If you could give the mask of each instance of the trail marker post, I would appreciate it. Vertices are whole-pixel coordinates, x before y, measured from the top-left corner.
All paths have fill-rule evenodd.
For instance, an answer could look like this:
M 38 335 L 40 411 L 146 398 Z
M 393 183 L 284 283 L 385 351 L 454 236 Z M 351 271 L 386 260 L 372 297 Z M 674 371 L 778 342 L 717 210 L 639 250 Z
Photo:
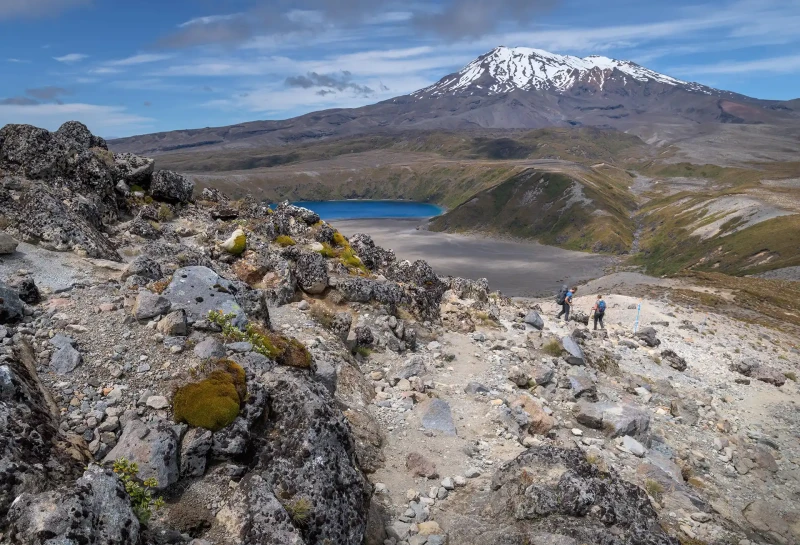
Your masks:
M 634 327 L 634 334 L 636 334 L 638 330 L 640 315 L 641 308 L 642 304 L 641 300 L 637 306 L 637 313 L 635 322 Z

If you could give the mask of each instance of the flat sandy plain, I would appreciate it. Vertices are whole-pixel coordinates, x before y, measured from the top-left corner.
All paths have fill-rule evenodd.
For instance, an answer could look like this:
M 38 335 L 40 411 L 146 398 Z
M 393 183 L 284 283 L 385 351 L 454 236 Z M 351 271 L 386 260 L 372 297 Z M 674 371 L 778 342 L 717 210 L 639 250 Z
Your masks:
M 514 297 L 526 297 L 541 296 L 556 292 L 563 283 L 579 283 L 603 276 L 605 269 L 614 263 L 614 257 L 571 251 L 532 242 L 520 242 L 474 236 L 439 233 L 415 228 L 426 221 L 418 219 L 372 219 L 368 220 L 340 220 L 330 222 L 347 237 L 360 232 L 370 234 L 378 246 L 393 249 L 399 259 L 415 260 L 422 259 L 427 260 L 438 274 L 476 278 L 487 278 L 492 289 Z

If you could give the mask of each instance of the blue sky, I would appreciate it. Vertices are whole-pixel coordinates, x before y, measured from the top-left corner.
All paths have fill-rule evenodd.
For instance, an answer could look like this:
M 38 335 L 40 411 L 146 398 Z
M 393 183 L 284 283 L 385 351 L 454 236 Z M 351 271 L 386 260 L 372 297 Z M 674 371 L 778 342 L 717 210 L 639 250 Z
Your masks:
M 259 119 L 281 119 L 324 108 L 360 106 L 414 91 L 436 81 L 498 45 L 536 47 L 559 53 L 581 55 L 598 54 L 630 60 L 675 77 L 762 98 L 787 99 L 800 97 L 800 2 L 788 0 L 742 0 L 647 2 L 628 0 L 585 1 L 569 0 L 441 0 L 434 2 L 383 0 L 275 0 L 267 3 L 241 0 L 0 0 L 0 123 L 29 123 L 53 129 L 68 119 L 82 120 L 96 133 L 109 137 L 167 130 L 225 125 Z

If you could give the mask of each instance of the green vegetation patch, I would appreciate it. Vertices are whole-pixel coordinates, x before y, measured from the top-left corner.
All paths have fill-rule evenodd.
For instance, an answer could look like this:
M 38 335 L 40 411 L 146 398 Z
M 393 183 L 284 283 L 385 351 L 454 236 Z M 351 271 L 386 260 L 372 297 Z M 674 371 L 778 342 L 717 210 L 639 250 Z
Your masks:
M 635 203 L 625 185 L 601 172 L 593 171 L 582 174 L 580 178 L 563 173 L 529 169 L 508 178 L 495 186 L 480 192 L 466 202 L 432 221 L 430 228 L 435 231 L 464 232 L 476 231 L 531 239 L 569 249 L 611 253 L 623 253 L 628 251 L 633 241 L 633 223 L 630 218 Z
M 251 323 L 246 326 L 244 331 L 233 325 L 234 314 L 224 314 L 219 311 L 211 311 L 208 316 L 210 321 L 222 327 L 223 333 L 228 340 L 235 342 L 248 342 L 253 346 L 253 350 L 275 361 L 281 365 L 307 369 L 311 367 L 313 362 L 311 354 L 301 342 L 294 338 L 290 338 L 267 330 L 262 327 Z
M 287 235 L 279 235 L 274 242 L 282 247 L 294 246 L 296 244 L 295 240 L 291 237 Z
M 152 494 L 152 490 L 158 486 L 158 481 L 154 478 L 142 480 L 138 477 L 139 469 L 137 463 L 128 461 L 126 458 L 119 458 L 113 462 L 113 470 L 118 476 L 124 486 L 125 490 L 129 497 L 133 511 L 141 523 L 146 524 L 152 516 L 154 510 L 161 509 L 164 505 L 164 501 L 162 497 L 153 498 Z
M 245 371 L 237 364 L 229 360 L 220 360 L 216 369 L 209 374 L 204 380 L 179 387 L 173 398 L 173 409 L 176 422 L 182 422 L 194 427 L 201 427 L 213 431 L 217 431 L 231 424 L 239 414 L 240 406 L 242 401 L 246 395 Z

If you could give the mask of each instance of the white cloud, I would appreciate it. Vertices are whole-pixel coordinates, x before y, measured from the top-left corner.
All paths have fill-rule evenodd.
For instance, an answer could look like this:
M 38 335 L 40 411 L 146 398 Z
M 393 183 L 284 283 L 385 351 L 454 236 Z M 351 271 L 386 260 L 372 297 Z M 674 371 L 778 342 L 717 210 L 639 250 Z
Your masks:
M 9 58 L 5 60 L 10 63 L 31 63 L 29 62 L 31 61 L 22 59 L 14 58 Z
M 249 58 L 235 56 L 199 59 L 191 63 L 170 66 L 155 74 L 161 76 L 258 76 L 273 75 L 282 80 L 287 75 L 296 75 L 311 72 L 328 73 L 346 71 L 358 76 L 405 75 L 411 76 L 430 70 L 437 70 L 459 65 L 473 59 L 471 54 L 456 56 L 450 53 L 429 55 L 439 50 L 426 46 L 402 49 L 369 51 L 311 60 L 298 60 L 283 56 L 265 56 Z
M 122 70 L 118 68 L 111 67 L 105 66 L 93 68 L 89 70 L 89 74 L 96 74 L 100 75 L 107 74 L 117 74 L 122 72 Z
M 679 74 L 696 74 L 694 75 L 717 74 L 765 73 L 787 74 L 800 73 L 800 54 L 791 55 L 745 61 L 725 61 L 712 64 L 677 67 L 670 70 Z
M 57 57 L 53 57 L 53 59 L 59 62 L 66 63 L 72 63 L 79 62 L 89 57 L 85 54 L 76 53 L 72 53 L 63 56 Z
M 93 133 L 103 135 L 111 134 L 115 135 L 126 134 L 151 126 L 153 119 L 129 113 L 123 107 L 98 105 L 78 103 L 64 104 L 52 104 L 51 103 L 24 106 L 10 105 L 0 105 L 0 126 L 10 123 L 24 123 L 55 130 L 63 123 L 70 120 L 79 120 L 88 126 Z
M 138 54 L 125 58 L 106 62 L 105 64 L 109 66 L 129 66 L 157 62 L 170 59 L 175 56 L 171 54 Z
M 413 18 L 413 13 L 406 11 L 393 11 L 371 16 L 370 16 L 365 19 L 365 23 L 370 24 L 382 24 L 397 23 L 409 21 Z
M 234 19 L 242 16 L 242 13 L 233 13 L 235 14 L 218 15 L 199 17 L 191 19 L 178 25 L 179 28 L 184 28 L 196 25 L 206 25 Z

